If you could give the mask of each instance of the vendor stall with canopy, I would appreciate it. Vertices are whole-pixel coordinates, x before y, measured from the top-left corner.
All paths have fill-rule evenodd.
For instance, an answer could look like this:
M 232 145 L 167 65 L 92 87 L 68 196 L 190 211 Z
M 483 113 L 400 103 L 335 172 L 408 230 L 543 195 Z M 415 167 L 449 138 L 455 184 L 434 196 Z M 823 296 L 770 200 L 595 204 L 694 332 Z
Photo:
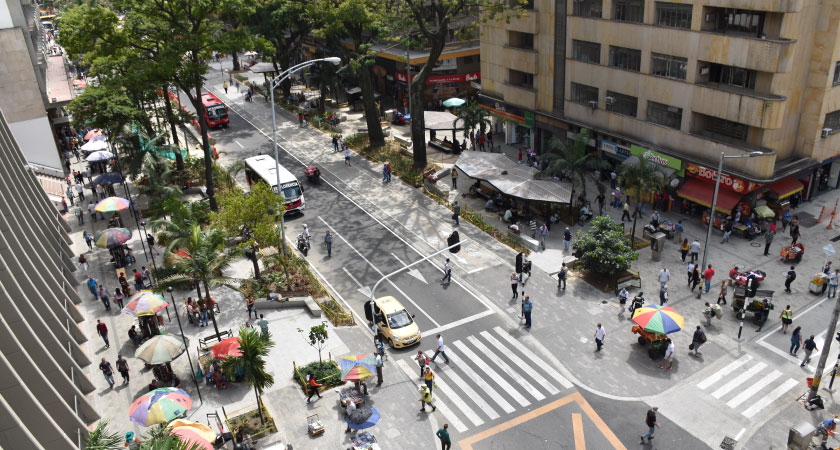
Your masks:
M 486 182 L 504 195 L 514 197 L 522 200 L 566 204 L 570 202 L 571 193 L 570 184 L 547 179 L 535 179 L 536 169 L 515 163 L 504 154 L 469 151 L 462 154 L 454 165 L 469 177 Z

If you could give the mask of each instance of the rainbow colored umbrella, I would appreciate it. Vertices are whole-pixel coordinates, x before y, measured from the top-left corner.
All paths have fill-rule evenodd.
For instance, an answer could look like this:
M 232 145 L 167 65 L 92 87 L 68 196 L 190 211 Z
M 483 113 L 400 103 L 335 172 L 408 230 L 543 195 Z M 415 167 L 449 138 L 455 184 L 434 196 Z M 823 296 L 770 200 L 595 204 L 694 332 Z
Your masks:
M 376 364 L 374 354 L 368 354 L 346 355 L 338 358 L 339 365 L 341 372 L 341 379 L 344 381 L 357 381 L 366 379 L 375 376 L 376 370 Z
M 128 209 L 130 205 L 129 201 L 123 198 L 119 197 L 108 197 L 99 202 L 95 207 L 95 211 L 105 213 L 112 212 L 116 212 Z
M 131 421 L 143 426 L 149 426 L 161 423 L 166 423 L 183 415 L 190 409 L 192 403 L 189 395 L 182 389 L 169 387 L 156 389 L 136 399 L 129 407 L 129 417 Z
M 123 313 L 135 316 L 151 316 L 166 308 L 169 305 L 161 295 L 149 290 L 141 290 L 134 294 L 122 310 Z
M 214 345 L 211 350 L 212 356 L 217 359 L 225 359 L 228 357 L 239 357 L 243 355 L 240 349 L 240 344 L 239 337 L 231 337 L 223 340 Z
M 131 231 L 125 228 L 109 228 L 95 235 L 94 242 L 97 247 L 104 248 L 112 248 L 121 245 L 130 239 L 132 235 Z
M 196 444 L 201 448 L 208 450 L 213 450 L 212 442 L 214 442 L 216 437 L 215 433 L 209 426 L 199 423 L 183 419 L 177 419 L 169 423 L 171 430 L 171 434 L 179 437 L 183 441 L 192 444 Z
M 668 334 L 680 331 L 684 325 L 684 317 L 668 306 L 654 305 L 645 305 L 635 311 L 633 321 L 647 331 L 662 334 Z

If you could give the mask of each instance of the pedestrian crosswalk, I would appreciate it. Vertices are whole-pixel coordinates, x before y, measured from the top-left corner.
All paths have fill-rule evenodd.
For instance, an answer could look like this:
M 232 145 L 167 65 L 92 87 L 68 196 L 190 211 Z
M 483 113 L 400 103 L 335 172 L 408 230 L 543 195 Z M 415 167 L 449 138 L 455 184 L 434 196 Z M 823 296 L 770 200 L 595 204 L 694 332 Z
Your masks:
M 451 364 L 432 364 L 436 386 L 433 390 L 434 404 L 459 433 L 499 418 L 504 414 L 514 413 L 519 408 L 525 408 L 573 386 L 571 382 L 554 369 L 544 360 L 500 327 L 496 327 L 447 344 L 446 352 Z M 412 358 L 397 359 L 397 365 L 408 377 L 419 380 L 419 368 Z M 434 355 L 434 349 L 423 352 L 429 356 Z
M 708 393 L 714 398 L 725 402 L 726 406 L 737 411 L 747 419 L 751 419 L 756 415 L 792 389 L 798 382 L 792 378 L 783 378 L 783 373 L 769 366 L 765 362 L 754 361 L 752 356 L 745 355 L 731 362 L 696 384 L 699 389 Z

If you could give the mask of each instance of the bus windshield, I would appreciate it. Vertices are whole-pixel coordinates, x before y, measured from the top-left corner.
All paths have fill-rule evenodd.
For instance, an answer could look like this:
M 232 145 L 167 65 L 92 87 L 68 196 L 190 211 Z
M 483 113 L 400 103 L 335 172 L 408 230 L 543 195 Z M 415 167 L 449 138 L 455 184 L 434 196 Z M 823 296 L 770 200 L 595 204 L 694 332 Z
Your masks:
M 227 113 L 223 105 L 214 105 L 216 106 L 211 106 L 207 108 L 207 113 L 208 117 L 212 120 L 221 119 L 227 117 Z
M 296 183 L 289 183 L 282 186 L 282 194 L 284 198 L 288 200 L 291 199 L 298 199 L 301 195 L 300 186 Z

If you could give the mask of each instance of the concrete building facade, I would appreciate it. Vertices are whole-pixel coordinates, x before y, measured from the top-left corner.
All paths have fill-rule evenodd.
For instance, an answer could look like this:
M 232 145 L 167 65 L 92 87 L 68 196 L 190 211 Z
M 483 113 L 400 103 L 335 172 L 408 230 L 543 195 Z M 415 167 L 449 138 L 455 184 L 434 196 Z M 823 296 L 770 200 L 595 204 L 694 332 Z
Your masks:
M 24 157 L 26 150 L 18 145 L 2 111 L 0 111 L 0 380 L 0 447 L 20 449 L 77 449 L 88 433 L 88 425 L 99 418 L 87 395 L 95 389 L 85 368 L 91 363 L 82 348 L 87 339 L 79 325 L 84 319 L 77 306 L 81 301 L 77 294 L 67 225 L 46 195 L 31 166 Z
M 565 1 L 537 0 L 533 16 L 510 24 L 490 22 L 482 28 L 482 92 L 521 109 L 554 116 L 560 127 L 573 133 L 583 127 L 590 129 L 590 144 L 619 161 L 633 153 L 667 163 L 679 173 L 695 176 L 713 173 L 720 154 L 737 155 L 760 151 L 761 157 L 727 161 L 725 172 L 751 186 L 770 185 L 784 181 L 790 186 L 801 185 L 804 198 L 837 186 L 840 181 L 840 126 L 840 0 L 569 0 Z M 522 33 L 533 35 L 534 49 L 526 51 L 516 47 Z M 535 81 L 531 89 L 523 89 L 518 83 L 522 71 Z M 556 108 L 557 97 L 562 97 L 563 108 Z M 562 69 L 551 58 L 562 59 Z M 533 144 L 539 150 L 544 138 Z

